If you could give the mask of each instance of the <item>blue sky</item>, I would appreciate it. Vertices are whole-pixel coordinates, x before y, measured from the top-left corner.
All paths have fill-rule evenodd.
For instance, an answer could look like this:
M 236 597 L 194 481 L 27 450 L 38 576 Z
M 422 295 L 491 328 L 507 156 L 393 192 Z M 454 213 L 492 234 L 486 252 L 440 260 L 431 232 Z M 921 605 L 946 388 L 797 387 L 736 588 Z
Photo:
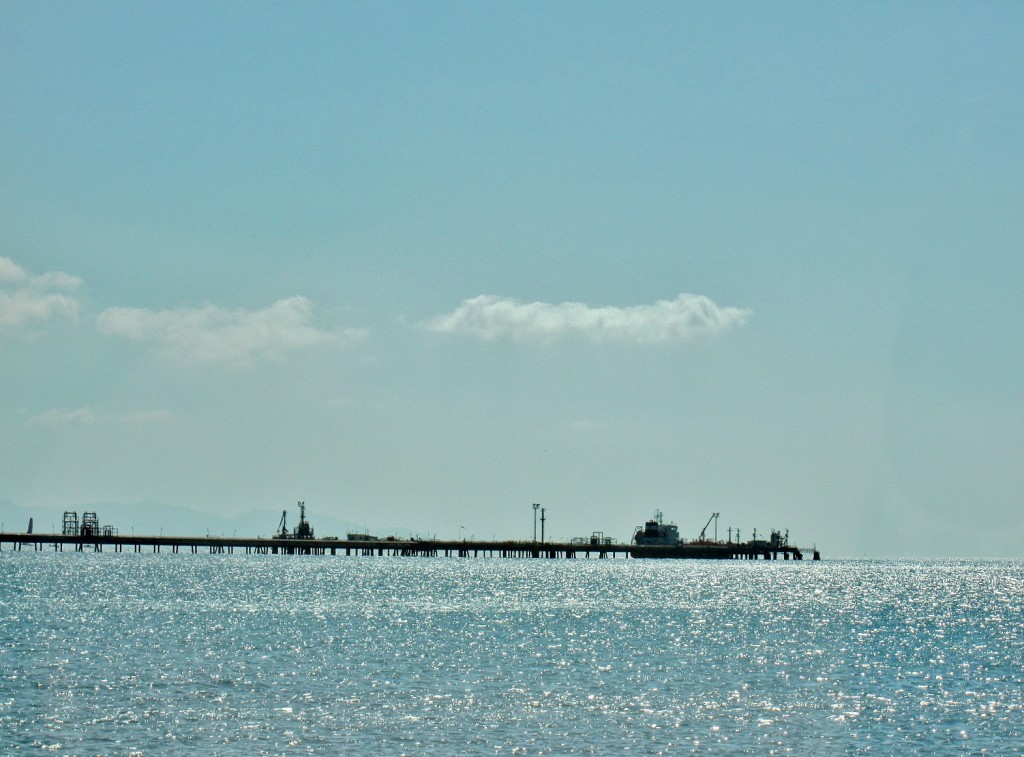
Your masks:
M 713 510 L 745 535 L 777 526 L 833 555 L 1019 557 L 1024 535 L 1023 131 L 1024 7 L 1014 3 L 343 3 L 4 3 L 0 7 L 0 497 L 25 508 L 153 501 L 221 514 L 307 503 L 311 512 L 445 536 L 532 537 L 532 502 L 545 504 L 551 536 L 582 536 L 598 529 L 623 540 L 657 508 L 693 537 Z

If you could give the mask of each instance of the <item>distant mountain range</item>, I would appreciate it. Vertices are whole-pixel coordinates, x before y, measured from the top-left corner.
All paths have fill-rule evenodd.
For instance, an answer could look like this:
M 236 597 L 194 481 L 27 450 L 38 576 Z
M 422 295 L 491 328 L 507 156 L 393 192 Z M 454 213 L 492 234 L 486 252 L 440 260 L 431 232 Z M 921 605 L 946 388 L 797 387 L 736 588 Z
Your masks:
M 65 509 L 76 511 L 80 519 L 83 512 L 95 512 L 102 526 L 111 526 L 123 535 L 203 536 L 208 535 L 248 537 L 271 536 L 277 530 L 282 512 L 263 509 L 227 516 L 203 512 L 187 508 L 146 501 L 134 504 L 98 503 L 82 504 Z M 25 533 L 31 517 L 35 533 L 61 533 L 65 508 L 40 507 L 22 508 L 7 500 L 0 500 L 0 531 L 11 533 Z M 307 519 L 315 530 L 316 537 L 333 536 L 343 537 L 350 532 L 369 532 L 376 535 L 406 537 L 414 535 L 407 530 L 398 528 L 385 528 L 372 524 L 357 524 L 317 512 L 312 508 L 307 508 Z M 287 525 L 290 531 L 299 521 L 298 507 L 288 507 Z

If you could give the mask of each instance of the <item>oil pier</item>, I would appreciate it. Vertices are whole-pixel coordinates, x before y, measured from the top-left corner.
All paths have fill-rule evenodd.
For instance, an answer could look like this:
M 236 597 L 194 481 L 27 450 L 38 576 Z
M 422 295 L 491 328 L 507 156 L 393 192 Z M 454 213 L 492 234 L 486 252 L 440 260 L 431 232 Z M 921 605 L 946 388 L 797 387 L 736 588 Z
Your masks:
M 45 549 L 78 551 L 151 552 L 233 554 L 329 555 L 373 557 L 555 558 L 636 558 L 766 560 L 803 560 L 803 551 L 794 546 L 767 546 L 743 544 L 719 545 L 640 546 L 620 543 L 602 544 L 563 542 L 541 544 L 529 541 L 409 540 L 390 538 L 375 541 L 328 538 L 301 539 L 291 538 L 250 538 L 207 536 L 72 535 L 35 533 L 31 534 L 1 533 L 0 549 L 7 545 L 19 552 L 28 546 L 39 552 Z M 814 559 L 820 559 L 818 551 L 814 549 Z
M 52 546 L 54 551 L 64 551 L 65 547 L 75 551 L 152 552 L 230 554 L 260 554 L 398 557 L 525 558 L 565 559 L 588 558 L 771 560 L 803 560 L 803 551 L 788 542 L 788 532 L 773 531 L 769 540 L 754 539 L 739 542 L 739 534 L 725 542 L 706 538 L 707 526 L 719 515 L 714 513 L 696 541 L 680 540 L 676 525 L 664 523 L 659 513 L 636 531 L 630 544 L 616 543 L 601 532 L 567 542 L 472 540 L 406 539 L 351 533 L 344 539 L 336 537 L 316 537 L 313 528 L 306 518 L 304 502 L 299 502 L 299 524 L 289 532 L 287 525 L 287 511 L 283 512 L 276 533 L 270 538 L 207 536 L 150 536 L 122 535 L 109 525 L 101 527 L 95 513 L 84 513 L 80 522 L 76 513 L 65 513 L 63 533 L 57 534 L 29 533 L 0 533 L 0 550 L 5 543 L 20 552 L 27 545 L 39 552 Z M 820 560 L 820 554 L 815 547 L 812 560 Z

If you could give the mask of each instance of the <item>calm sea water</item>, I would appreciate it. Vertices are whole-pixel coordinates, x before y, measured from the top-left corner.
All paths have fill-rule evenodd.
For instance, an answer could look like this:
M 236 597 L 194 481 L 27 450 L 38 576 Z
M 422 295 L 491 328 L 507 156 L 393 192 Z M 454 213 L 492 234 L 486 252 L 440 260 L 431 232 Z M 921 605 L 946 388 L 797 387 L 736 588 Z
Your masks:
M 526 754 L 1023 754 L 1024 739 L 1024 564 L 1017 562 L 695 562 L 612 560 L 532 560 L 0 552 L 0 753 L 175 754 L 187 749 L 222 755 L 371 753 Z

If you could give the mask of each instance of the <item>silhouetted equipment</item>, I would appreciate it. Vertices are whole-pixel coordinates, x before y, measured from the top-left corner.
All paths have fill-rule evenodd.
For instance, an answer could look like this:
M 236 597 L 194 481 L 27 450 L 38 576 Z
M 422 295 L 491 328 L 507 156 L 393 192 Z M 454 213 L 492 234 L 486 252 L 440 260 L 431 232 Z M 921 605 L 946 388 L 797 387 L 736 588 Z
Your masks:
M 84 537 L 99 536 L 101 532 L 98 516 L 95 512 L 83 512 L 82 517 L 80 535 Z
M 97 514 L 93 512 L 83 512 L 80 523 L 77 511 L 65 511 L 63 514 L 62 535 L 66 536 L 89 537 L 110 537 L 118 535 L 118 529 L 108 525 L 101 527 Z
M 66 536 L 79 536 L 79 524 L 77 511 L 65 511 L 63 515 L 63 529 L 62 534 Z
M 298 526 L 294 529 L 293 538 L 310 539 L 314 539 L 314 530 L 306 519 L 305 514 L 305 506 L 304 502 L 298 502 L 300 513 L 300 518 Z
M 697 541 L 706 541 L 706 531 L 713 519 L 715 522 L 715 540 L 717 543 L 717 520 L 719 516 L 719 512 L 714 512 L 710 517 L 704 527 L 701 531 Z
M 281 539 L 315 539 L 314 530 L 305 517 L 305 503 L 300 501 L 298 505 L 300 512 L 299 523 L 290 534 L 287 527 L 287 510 L 283 511 L 279 524 L 277 533 L 274 534 L 274 538 Z

